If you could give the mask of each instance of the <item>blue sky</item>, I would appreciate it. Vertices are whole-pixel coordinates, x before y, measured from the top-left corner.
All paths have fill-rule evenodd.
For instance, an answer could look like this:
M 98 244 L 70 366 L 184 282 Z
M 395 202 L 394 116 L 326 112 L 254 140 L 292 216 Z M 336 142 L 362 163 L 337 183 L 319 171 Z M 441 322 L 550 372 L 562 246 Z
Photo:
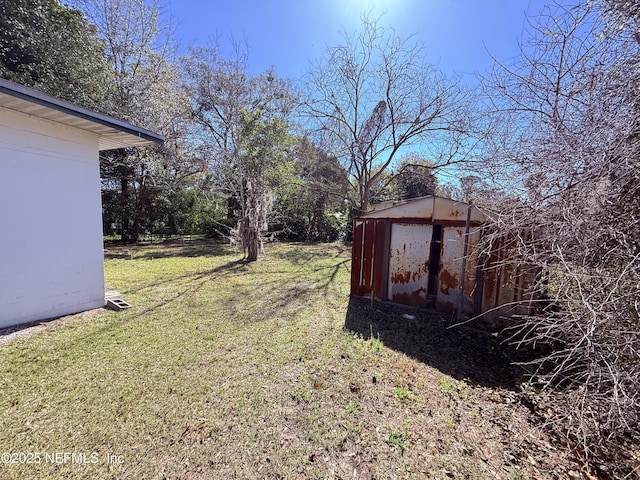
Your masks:
M 469 83 L 475 83 L 474 73 L 491 68 L 492 62 L 487 50 L 502 60 L 512 57 L 518 52 L 517 42 L 525 27 L 525 12 L 535 16 L 544 6 L 547 0 L 209 0 L 165 0 L 169 12 L 177 23 L 177 37 L 183 45 L 206 44 L 219 37 L 223 45 L 229 43 L 229 38 L 246 39 L 249 46 L 249 67 L 253 74 L 273 66 L 281 77 L 299 78 L 309 66 L 310 62 L 320 57 L 327 46 L 337 45 L 341 40 L 340 30 L 353 31 L 359 27 L 361 12 L 372 10 L 376 15 L 386 11 L 380 22 L 381 26 L 394 28 L 400 36 L 415 35 L 424 45 L 424 57 L 447 74 L 459 74 Z

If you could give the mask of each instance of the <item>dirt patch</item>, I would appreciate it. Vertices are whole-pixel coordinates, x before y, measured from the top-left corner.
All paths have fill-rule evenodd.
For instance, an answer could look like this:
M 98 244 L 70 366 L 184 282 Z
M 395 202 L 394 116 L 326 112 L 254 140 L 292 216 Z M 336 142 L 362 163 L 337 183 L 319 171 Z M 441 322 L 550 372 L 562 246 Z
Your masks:
M 522 360 L 522 354 L 513 350 L 495 334 L 468 326 L 450 327 L 455 320 L 434 310 L 413 309 L 351 297 L 346 316 L 345 327 L 366 339 L 373 339 L 424 364 L 428 368 L 422 373 L 425 378 L 431 375 L 429 367 L 434 368 L 442 374 L 432 385 L 429 395 L 432 399 L 440 398 L 440 404 L 432 404 L 426 415 L 437 416 L 446 427 L 440 434 L 410 440 L 424 442 L 430 454 L 443 456 L 452 455 L 459 458 L 480 458 L 495 478 L 580 478 L 594 478 L 584 471 L 574 455 L 550 435 L 544 423 L 550 420 L 541 414 L 531 391 L 525 386 L 526 372 L 513 364 L 514 359 Z M 448 465 L 441 470 L 445 477 L 459 478 L 461 463 L 449 459 Z M 418 432 L 422 429 L 417 422 L 409 431 Z M 413 424 L 408 417 L 405 422 Z
M 7 327 L 0 329 L 0 347 L 8 344 L 18 339 L 24 339 L 43 331 L 51 331 L 63 325 L 71 323 L 89 321 L 97 316 L 97 315 L 105 309 L 99 308 L 71 315 L 59 317 Z

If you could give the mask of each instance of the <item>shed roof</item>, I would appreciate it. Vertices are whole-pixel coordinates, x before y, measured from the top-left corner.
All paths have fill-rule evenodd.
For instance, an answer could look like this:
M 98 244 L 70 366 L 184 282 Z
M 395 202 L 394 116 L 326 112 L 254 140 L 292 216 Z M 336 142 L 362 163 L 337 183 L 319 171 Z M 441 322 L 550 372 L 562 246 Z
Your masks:
M 107 150 L 126 147 L 144 146 L 163 142 L 165 138 L 161 135 L 59 99 L 4 79 L 0 79 L 0 106 L 27 114 L 91 132 L 99 135 L 99 150 Z
M 416 219 L 427 220 L 432 223 L 445 222 L 465 222 L 467 215 L 467 208 L 471 209 L 470 222 L 478 224 L 485 222 L 487 218 L 478 208 L 465 202 L 456 201 L 451 199 L 437 196 L 427 196 L 408 200 L 392 201 L 384 202 L 372 205 L 371 210 L 362 216 L 362 218 L 409 219 Z

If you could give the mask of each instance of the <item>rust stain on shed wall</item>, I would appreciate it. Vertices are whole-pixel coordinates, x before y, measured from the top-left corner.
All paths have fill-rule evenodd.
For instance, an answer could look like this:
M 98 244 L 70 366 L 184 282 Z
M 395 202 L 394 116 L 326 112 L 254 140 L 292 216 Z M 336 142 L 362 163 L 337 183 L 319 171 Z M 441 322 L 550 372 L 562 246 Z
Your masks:
M 400 303 L 409 302 L 408 305 L 417 306 L 427 306 L 428 269 L 432 231 L 432 226 L 427 224 L 397 222 L 391 224 L 388 287 L 388 293 L 391 300 Z
M 459 284 L 459 280 L 449 272 L 444 269 L 440 271 L 439 279 L 440 277 L 440 288 L 441 292 L 447 295 L 450 294 L 449 290 L 458 288 Z
M 402 271 L 398 272 L 392 272 L 391 275 L 391 280 L 393 284 L 406 284 L 410 282 L 411 278 L 411 272 L 405 271 Z
M 399 304 L 418 307 L 421 307 L 425 305 L 426 293 L 426 289 L 420 289 L 410 293 L 398 293 L 393 295 L 392 301 Z

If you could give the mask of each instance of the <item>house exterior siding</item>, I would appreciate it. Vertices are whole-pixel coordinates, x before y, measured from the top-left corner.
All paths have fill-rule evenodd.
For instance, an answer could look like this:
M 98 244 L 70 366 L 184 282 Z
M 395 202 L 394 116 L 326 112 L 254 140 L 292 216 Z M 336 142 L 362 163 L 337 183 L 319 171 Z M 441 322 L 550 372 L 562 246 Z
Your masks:
M 0 223 L 0 328 L 63 315 L 104 306 L 104 280 L 98 147 L 99 135 L 9 109 L 0 107 L 0 207 L 3 211 Z

